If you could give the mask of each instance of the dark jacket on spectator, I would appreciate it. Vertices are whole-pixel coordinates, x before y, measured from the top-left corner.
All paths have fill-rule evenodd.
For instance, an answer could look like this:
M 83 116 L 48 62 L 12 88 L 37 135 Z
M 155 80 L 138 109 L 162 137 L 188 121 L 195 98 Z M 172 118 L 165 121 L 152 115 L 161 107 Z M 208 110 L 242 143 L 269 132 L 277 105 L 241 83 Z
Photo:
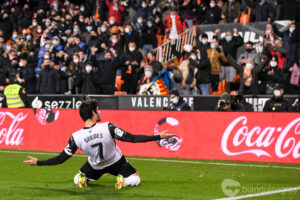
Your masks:
M 75 84 L 81 88 L 81 93 L 84 94 L 99 94 L 99 90 L 98 85 L 99 87 L 99 82 L 98 75 L 93 72 L 89 73 L 84 72 L 80 73 L 79 77 L 76 83 Z
M 74 44 L 75 45 L 71 45 L 65 49 L 65 51 L 69 56 L 70 59 L 72 57 L 74 53 L 76 53 L 80 51 L 80 47 L 78 45 Z
M 115 81 L 116 73 L 117 70 L 120 66 L 120 62 L 118 58 L 113 59 L 107 60 L 104 59 L 100 61 L 97 68 L 97 72 L 99 79 L 99 84 L 102 85 L 115 85 Z
M 49 80 L 48 88 L 49 94 L 59 94 L 60 92 L 60 74 L 59 70 L 57 70 L 53 68 L 52 68 L 48 75 L 49 79 L 48 82 Z
M 159 61 L 155 60 L 152 62 L 148 64 L 152 67 L 153 73 L 153 77 L 157 76 L 162 70 L 163 68 L 163 66 Z
M 201 56 L 198 66 L 197 64 L 198 71 L 196 75 L 197 85 L 206 83 L 210 83 L 211 82 L 210 78 L 211 74 L 211 65 L 210 61 L 207 57 L 207 53 L 206 50 L 201 50 L 203 51 L 200 51 Z
M 49 74 L 51 70 L 50 66 L 45 66 L 45 68 L 40 71 L 42 72 L 40 72 L 37 84 L 37 93 L 44 94 L 49 94 Z
M 289 30 L 282 32 L 280 32 L 275 24 L 272 25 L 274 33 L 278 36 L 282 38 L 283 46 L 288 52 L 288 60 L 292 62 L 294 62 L 296 58 L 297 43 L 296 42 L 292 40 L 292 35 L 296 33 L 294 30 L 292 34 L 289 32 Z
M 129 33 L 124 33 L 125 46 L 128 51 L 128 45 L 130 42 L 134 42 L 136 45 L 137 50 L 138 48 L 142 48 L 141 47 L 140 37 L 138 32 L 132 29 L 131 32 L 132 33 L 127 34 Z
M 274 97 L 273 97 L 267 101 L 266 102 L 263 109 L 264 112 L 291 112 L 293 111 L 292 104 L 289 100 L 283 97 L 277 99 Z
M 152 27 L 148 27 L 147 25 L 143 28 L 142 32 L 141 43 L 141 47 L 143 47 L 143 45 L 148 44 L 152 45 L 153 48 L 156 48 L 157 46 L 157 39 L 156 35 L 157 29 L 155 23 L 153 23 Z
M 247 4 L 252 10 L 251 16 L 254 16 L 255 18 L 254 22 L 267 21 L 268 17 L 274 18 L 275 16 L 275 9 L 268 3 L 266 1 L 261 5 L 256 1 L 245 0 Z
M 231 55 L 236 61 L 237 50 L 239 47 L 243 45 L 243 40 L 241 36 L 239 35 L 237 36 L 233 36 L 231 41 L 228 42 L 224 39 L 223 38 L 220 42 L 221 47 L 222 45 L 223 51 L 224 51 L 227 56 L 227 54 Z M 226 66 L 230 66 L 231 65 L 227 62 L 223 64 Z
M 136 49 L 134 52 L 127 51 L 124 55 L 123 62 L 125 67 L 123 67 L 122 74 L 123 75 L 125 75 L 127 70 L 128 70 L 129 65 L 125 65 L 126 61 L 131 61 L 129 62 L 137 61 L 138 63 L 138 65 L 137 66 L 133 65 L 131 65 L 132 69 L 132 74 L 135 74 L 138 67 L 139 69 L 140 65 L 140 62 L 141 64 L 142 58 L 143 58 L 141 53 Z
M 26 67 L 20 69 L 20 78 L 25 79 L 25 81 L 22 85 L 25 89 L 28 94 L 35 94 L 36 88 L 36 77 L 35 70 L 34 66 L 30 63 L 28 63 Z
M 173 104 L 172 102 L 168 108 L 164 108 L 164 110 L 177 111 L 191 111 L 191 109 L 189 105 L 188 105 L 186 101 L 183 100 L 183 97 L 180 97 L 177 104 Z
M 136 4 L 131 1 L 129 1 L 129 7 L 133 8 L 137 13 L 137 16 L 140 16 L 144 18 L 144 19 L 151 15 L 153 9 L 157 7 L 157 3 L 158 4 L 160 0 L 155 0 L 155 3 L 150 6 L 148 4 L 147 7 L 144 8 L 140 6 L 136 6 Z
M 20 18 L 21 18 L 20 23 L 21 28 L 24 29 L 28 28 L 31 25 L 32 21 L 32 15 L 33 15 L 31 10 L 30 8 L 28 9 L 24 9 L 22 14 Z
M 191 19 L 193 19 L 193 10 L 195 5 L 193 0 L 189 0 L 187 5 L 184 6 L 183 3 L 186 1 L 184 0 L 179 0 L 179 12 L 182 20 Z
M 221 11 L 220 9 L 217 5 L 214 7 L 213 8 L 209 6 L 206 10 L 204 16 L 204 23 L 207 24 L 216 24 L 220 21 L 221 17 Z
M 263 62 L 254 67 L 254 68 L 252 71 L 252 81 L 250 87 L 245 92 L 244 83 L 244 76 L 243 78 L 244 71 L 244 67 L 243 67 L 236 62 L 229 54 L 227 57 L 227 59 L 231 66 L 232 66 L 239 72 L 241 77 L 240 80 L 240 87 L 239 91 L 245 94 L 259 94 L 260 92 L 260 90 L 258 84 L 258 72 L 259 74 L 264 67 L 265 67 L 269 60 L 267 59 Z
M 10 63 L 9 59 L 7 59 L 2 56 L 0 56 L 0 85 L 6 85 L 5 79 L 8 77 L 8 68 L 10 64 Z

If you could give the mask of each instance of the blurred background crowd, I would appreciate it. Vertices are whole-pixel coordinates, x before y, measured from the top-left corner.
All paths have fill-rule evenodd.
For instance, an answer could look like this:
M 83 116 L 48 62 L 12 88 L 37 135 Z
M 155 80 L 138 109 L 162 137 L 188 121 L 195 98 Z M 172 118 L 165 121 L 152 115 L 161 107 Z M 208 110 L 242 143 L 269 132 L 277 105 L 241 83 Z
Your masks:
M 0 5 L 0 90 L 3 91 L 5 86 L 9 84 L 10 77 L 15 76 L 18 83 L 30 94 L 113 94 L 117 91 L 122 91 L 126 94 L 146 94 L 147 89 L 141 86 L 151 83 L 164 72 L 168 72 L 173 87 L 177 88 L 182 94 L 194 94 L 201 95 L 218 94 L 220 83 L 225 79 L 227 84 L 225 90 L 229 93 L 239 91 L 245 94 L 273 94 L 275 85 L 281 84 L 287 94 L 299 94 L 300 64 L 300 26 L 298 22 L 299 0 L 166 0 L 87 0 L 83 1 L 55 0 L 4 0 Z M 257 52 L 252 41 L 246 43 L 236 28 L 221 35 L 218 29 L 210 40 L 206 34 L 202 34 L 200 41 L 190 45 L 185 45 L 182 52 L 177 51 L 174 45 L 180 34 L 194 25 L 211 24 L 240 23 L 243 16 L 248 16 L 247 22 L 268 22 L 265 28 L 262 52 Z M 165 39 L 173 42 L 172 52 L 177 58 L 177 62 L 161 63 L 156 59 L 155 48 L 163 44 Z M 273 20 L 293 20 L 287 26 L 280 30 Z M 237 57 L 237 48 L 245 45 L 245 50 Z

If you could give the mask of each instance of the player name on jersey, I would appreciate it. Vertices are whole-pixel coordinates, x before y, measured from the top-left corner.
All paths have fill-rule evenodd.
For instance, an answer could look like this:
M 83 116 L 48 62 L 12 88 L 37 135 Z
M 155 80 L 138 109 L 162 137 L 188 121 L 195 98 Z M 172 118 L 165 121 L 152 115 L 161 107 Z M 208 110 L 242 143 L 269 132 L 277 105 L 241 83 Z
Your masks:
M 85 138 L 84 139 L 85 142 L 87 143 L 95 139 L 102 138 L 103 138 L 103 134 L 101 133 L 96 133 L 94 134 L 89 136 Z

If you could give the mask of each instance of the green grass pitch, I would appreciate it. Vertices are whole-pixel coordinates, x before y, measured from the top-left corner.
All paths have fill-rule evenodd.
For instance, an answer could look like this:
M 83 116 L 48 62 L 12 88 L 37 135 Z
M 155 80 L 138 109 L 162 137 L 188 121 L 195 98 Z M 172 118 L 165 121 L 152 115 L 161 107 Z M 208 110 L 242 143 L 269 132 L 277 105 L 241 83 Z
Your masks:
M 296 187 L 300 187 L 300 165 L 292 164 L 238 162 L 222 161 L 194 160 L 179 159 L 128 157 L 127 158 L 140 173 L 142 179 L 142 183 L 139 187 L 126 188 L 119 190 L 114 190 L 115 177 L 110 175 L 105 175 L 95 182 L 89 182 L 89 188 L 80 189 L 76 187 L 73 182 L 73 178 L 87 158 L 83 156 L 75 156 L 64 163 L 56 166 L 28 166 L 22 163 L 30 155 L 40 159 L 44 159 L 54 156 L 45 154 L 36 154 L 37 152 L 31 152 L 4 150 L 0 150 L 0 199 L 10 200 L 14 199 L 19 200 L 29 199 L 56 200 L 91 200 L 96 199 L 141 200 L 145 199 L 168 200 L 179 199 L 194 200 L 228 198 L 222 189 L 222 182 L 226 179 L 237 181 L 240 185 L 236 188 L 238 192 L 236 196 L 259 193 Z M 300 199 L 300 190 L 293 191 L 260 196 L 251 197 L 246 199 L 256 199 L 263 200 L 272 199 L 281 200 Z

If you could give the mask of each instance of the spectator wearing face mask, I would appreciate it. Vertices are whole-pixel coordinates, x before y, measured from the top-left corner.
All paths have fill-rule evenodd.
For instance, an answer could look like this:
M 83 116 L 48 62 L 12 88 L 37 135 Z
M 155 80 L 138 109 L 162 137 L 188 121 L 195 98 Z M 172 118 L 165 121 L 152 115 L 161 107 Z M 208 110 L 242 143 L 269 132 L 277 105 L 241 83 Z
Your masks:
M 117 55 L 120 57 L 124 56 L 123 55 L 123 50 L 119 35 L 117 34 L 112 34 L 110 37 L 109 46 L 108 44 L 109 48 L 109 49 L 113 49 L 115 50 Z
M 147 84 L 151 84 L 151 83 L 154 78 L 153 74 L 153 70 L 151 66 L 150 65 L 146 65 L 144 68 L 144 74 L 143 74 L 138 82 L 137 91 L 139 91 L 139 94 L 147 94 L 147 90 L 146 92 L 145 89 L 141 87 L 142 85 Z M 143 90 L 140 90 L 141 89 Z
M 181 19 L 180 21 L 180 17 L 174 9 L 173 8 L 170 12 L 170 15 L 167 16 L 165 20 L 165 30 L 167 34 L 167 37 L 172 40 L 174 39 L 178 39 L 179 35 L 183 32 L 183 25 Z
M 115 22 L 113 23 L 118 24 L 120 24 L 121 26 L 122 22 L 122 14 L 125 10 L 125 8 L 123 6 L 119 5 L 119 1 L 117 0 L 113 0 L 112 2 L 109 0 L 105 0 L 106 6 L 107 6 L 109 10 L 108 15 L 110 17 L 115 17 Z
M 119 67 L 120 69 L 121 63 L 115 50 L 111 49 L 111 51 L 106 51 L 104 54 L 104 58 L 101 59 L 96 67 L 97 71 L 97 75 L 99 78 L 99 85 L 100 89 L 99 94 L 105 94 L 110 95 L 114 94 L 115 88 L 115 84 L 116 74 Z
M 271 44 L 275 41 L 276 37 L 275 32 L 274 34 L 273 28 L 271 23 L 267 23 L 266 28 L 264 35 L 264 40 L 263 42 L 264 46 L 268 46 L 266 45 Z
M 81 89 L 81 94 L 99 94 L 99 80 L 92 63 L 91 62 L 87 62 L 89 63 L 86 63 L 84 71 L 81 71 L 83 72 L 79 74 L 76 85 L 78 85 Z
M 272 57 L 269 63 L 267 68 L 265 70 L 265 77 L 263 81 L 263 85 L 265 86 L 265 93 L 268 94 L 272 94 L 276 84 L 283 84 L 284 80 L 284 73 L 282 69 L 278 66 L 278 59 L 277 55 L 272 55 Z
M 288 61 L 293 62 L 295 61 L 296 57 L 297 44 L 296 42 L 292 40 L 292 35 L 296 28 L 296 27 L 295 23 L 290 23 L 287 30 L 282 32 L 278 30 L 278 29 L 275 23 L 272 24 L 272 25 L 275 35 L 276 35 L 281 38 L 282 38 L 283 47 L 287 50 L 288 54 Z
M 70 37 L 68 40 L 68 43 L 66 44 L 65 51 L 69 58 L 72 58 L 74 54 L 78 52 L 80 49 L 81 48 L 77 45 L 74 37 Z
M 49 94 L 49 74 L 54 65 L 54 63 L 50 61 L 49 57 L 48 59 L 44 59 L 42 64 L 41 66 L 42 70 L 40 71 L 39 76 L 36 87 L 36 90 L 38 94 Z
M 64 49 L 64 47 L 60 42 L 60 41 L 59 37 L 55 36 L 54 36 L 52 40 L 52 44 L 54 49 L 54 53 L 58 52 Z
M 124 55 L 123 62 L 122 74 L 122 78 L 124 81 L 124 91 L 128 92 L 126 93 L 129 94 L 136 94 L 137 82 L 138 77 L 137 76 L 137 71 L 143 58 L 141 53 L 137 50 L 136 45 L 134 42 L 130 42 L 128 46 L 128 50 L 129 49 Z
M 109 38 L 110 36 L 108 28 L 107 30 L 107 25 L 103 23 L 100 28 L 99 26 L 97 29 L 98 39 L 100 42 L 101 43 L 108 43 Z
M 220 79 L 220 75 L 222 71 L 221 65 L 221 61 L 223 62 L 227 62 L 227 60 L 225 56 L 224 51 L 218 46 L 219 42 L 218 42 L 217 38 L 214 37 L 211 41 L 210 47 L 211 48 L 207 49 L 208 60 L 209 58 L 211 65 L 211 83 L 212 91 L 214 92 L 218 91 L 218 86 Z
M 23 54 L 20 59 L 19 63 L 20 69 L 18 81 L 19 84 L 23 86 L 28 94 L 35 94 L 36 88 L 36 79 L 35 68 L 33 64 L 30 60 L 27 54 Z
M 136 20 L 134 20 L 131 24 L 133 29 L 137 31 L 138 32 L 140 37 L 142 36 L 142 32 L 146 25 L 146 22 L 143 17 L 139 16 L 138 16 Z
M 199 52 L 206 51 L 210 48 L 210 43 L 208 41 L 208 35 L 205 33 L 204 32 L 201 36 L 201 40 L 198 42 L 197 40 L 197 50 L 201 51 Z
M 210 0 L 209 6 L 206 9 L 204 13 L 204 18 L 203 22 L 206 24 L 215 24 L 219 23 L 219 22 L 221 19 L 221 9 L 216 4 L 216 0 Z
M 157 29 L 156 25 L 150 18 L 149 20 L 148 18 L 147 23 L 143 30 L 141 40 L 142 52 L 143 56 L 146 56 L 147 53 L 153 51 L 157 46 L 157 39 L 156 35 Z
M 33 40 L 32 35 L 30 29 L 27 29 L 23 32 L 25 33 L 24 37 L 21 42 L 21 43 L 18 44 L 18 51 L 19 51 L 23 53 L 30 52 L 30 51 L 34 51 L 35 49 L 34 45 L 33 44 Z
M 205 95 L 209 95 L 209 91 L 211 79 L 210 80 L 211 72 L 211 65 L 210 61 L 207 56 L 207 51 L 203 49 L 202 51 L 197 50 L 197 61 L 196 59 L 198 71 L 196 75 L 196 80 L 198 89 L 200 94 Z
M 141 44 L 140 40 L 141 40 L 139 33 L 135 30 L 133 28 L 131 24 L 127 24 L 125 27 L 124 39 L 125 41 L 125 45 L 127 48 L 129 44 L 129 43 L 134 42 L 136 44 L 136 48 L 139 49 L 141 48 Z M 127 49 L 128 52 L 128 47 Z
M 264 112 L 292 112 L 293 110 L 292 104 L 288 99 L 284 98 L 284 91 L 282 85 L 278 84 L 275 88 L 273 93 L 273 97 L 267 101 L 266 102 L 263 109 Z
M 100 47 L 102 41 L 100 41 L 97 33 L 96 30 L 92 29 L 90 32 L 90 38 L 88 43 L 88 47 L 91 48 L 94 46 L 95 47 Z
M 172 89 L 170 92 L 170 106 L 168 108 L 164 108 L 164 110 L 177 111 L 190 111 L 191 109 L 190 107 L 185 100 L 181 97 L 180 96 L 179 92 L 175 89 Z
M 239 64 L 244 65 L 248 61 L 246 60 L 250 60 L 254 61 L 255 66 L 256 65 L 260 63 L 260 57 L 253 45 L 254 44 L 250 41 L 248 41 L 245 45 L 245 51 L 243 51 L 240 55 L 237 60 Z
M 263 49 L 263 53 L 269 53 L 271 56 L 276 55 L 277 57 L 278 63 L 278 67 L 281 69 L 285 68 L 288 62 L 288 54 L 287 50 L 283 47 L 283 44 L 281 40 L 279 39 L 275 39 L 274 43 L 270 44 L 265 48 Z
M 48 79 L 49 83 L 48 85 L 49 89 L 48 87 L 49 94 L 60 94 L 61 90 L 60 91 L 60 86 L 61 76 L 59 70 L 59 64 L 57 63 L 55 63 L 51 69 L 48 75 Z
M 151 51 L 150 50 L 147 54 L 147 58 L 148 66 L 149 64 L 152 68 L 152 72 L 154 77 L 158 75 L 162 70 L 163 69 L 163 65 L 158 61 L 156 60 L 156 56 L 155 52 Z
M 18 74 L 20 70 L 19 62 L 17 57 L 13 57 L 11 61 L 10 59 L 10 63 L 7 70 L 8 74 L 7 72 L 7 77 L 8 77 L 12 74 Z
M 234 28 L 233 33 L 233 35 L 230 31 L 226 32 L 225 38 L 224 38 L 220 41 L 220 45 L 221 45 L 225 53 L 226 54 L 230 54 L 236 61 L 237 50 L 239 47 L 243 45 L 243 40 L 241 36 L 239 34 L 236 28 Z M 229 64 L 231 63 L 225 62 L 227 63 L 223 63 L 221 77 L 226 79 L 227 83 L 227 92 L 230 93 L 232 86 L 233 83 L 232 83 L 236 75 L 236 70 Z
M 186 60 L 185 60 L 179 65 L 179 69 L 181 72 L 183 76 L 182 89 L 181 91 L 183 95 L 189 95 L 196 94 L 196 75 L 198 70 L 197 65 L 198 67 L 197 59 L 197 55 L 195 50 L 191 50 L 189 55 Z M 188 48 L 193 48 L 191 47 L 190 47 Z
M 231 55 L 227 56 L 228 61 L 240 74 L 240 87 L 239 92 L 245 94 L 251 94 L 256 95 L 260 93 L 260 91 L 258 83 L 258 75 L 267 64 L 269 61 L 269 59 L 266 59 L 262 62 L 256 66 L 255 65 L 253 61 L 248 59 L 245 64 L 246 65 L 240 65 L 233 59 Z
M 94 28 L 93 24 L 89 23 L 85 24 L 85 27 L 82 31 L 81 37 L 83 42 L 86 42 L 84 43 L 88 44 L 91 36 L 91 32 Z
M 155 1 L 152 5 L 148 5 L 147 1 L 143 0 L 142 0 L 140 4 L 140 6 L 138 6 L 134 3 L 131 1 L 129 1 L 129 7 L 133 8 L 137 13 L 137 16 L 139 16 L 143 18 L 145 18 L 151 15 L 151 14 L 153 10 L 158 4 L 160 0 L 155 0 Z

